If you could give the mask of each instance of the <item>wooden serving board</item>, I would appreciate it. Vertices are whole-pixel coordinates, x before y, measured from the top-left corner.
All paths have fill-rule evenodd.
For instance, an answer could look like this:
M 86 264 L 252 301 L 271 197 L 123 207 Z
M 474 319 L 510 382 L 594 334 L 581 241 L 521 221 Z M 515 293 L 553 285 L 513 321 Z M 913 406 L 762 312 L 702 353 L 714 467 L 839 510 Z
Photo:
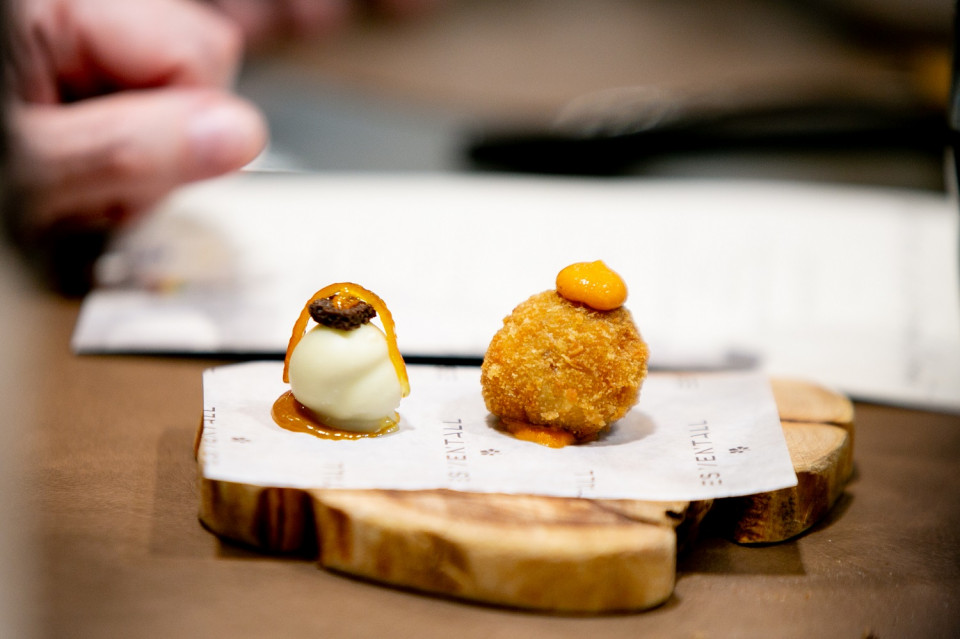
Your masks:
M 853 449 L 853 406 L 846 397 L 812 383 L 790 380 L 773 380 L 774 393 L 798 480 L 797 487 L 747 497 L 699 502 L 659 502 L 466 493 L 452 491 L 308 490 L 256 486 L 201 478 L 200 520 L 216 535 L 271 553 L 313 553 L 322 567 L 395 586 L 489 604 L 566 613 L 595 613 L 644 610 L 666 601 L 674 591 L 677 552 L 694 540 L 705 517 L 718 520 L 716 528 L 738 543 L 767 543 L 788 539 L 810 528 L 831 509 L 851 474 Z

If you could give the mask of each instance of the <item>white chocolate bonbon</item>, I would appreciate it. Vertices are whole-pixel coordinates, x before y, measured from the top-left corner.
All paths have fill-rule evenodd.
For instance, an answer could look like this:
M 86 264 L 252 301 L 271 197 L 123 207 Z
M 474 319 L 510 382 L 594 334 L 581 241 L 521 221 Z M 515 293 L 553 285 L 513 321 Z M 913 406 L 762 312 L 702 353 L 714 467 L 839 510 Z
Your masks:
M 292 393 L 299 402 L 315 413 L 325 425 L 352 432 L 373 432 L 383 427 L 385 420 L 394 419 L 403 394 L 403 388 L 389 354 L 386 336 L 376 325 L 368 323 L 352 330 L 345 330 L 316 326 L 304 335 L 290 356 L 289 379 Z

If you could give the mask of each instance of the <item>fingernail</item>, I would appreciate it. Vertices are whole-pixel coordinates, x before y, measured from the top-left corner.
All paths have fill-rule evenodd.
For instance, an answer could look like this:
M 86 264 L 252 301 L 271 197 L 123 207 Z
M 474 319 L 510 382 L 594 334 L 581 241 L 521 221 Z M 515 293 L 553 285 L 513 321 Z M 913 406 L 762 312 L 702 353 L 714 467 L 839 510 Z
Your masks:
M 262 116 L 253 106 L 238 100 L 229 100 L 206 105 L 196 112 L 189 121 L 187 129 L 187 145 L 190 156 L 188 172 L 196 179 L 211 177 L 242 168 L 261 152 L 266 142 L 266 126 Z

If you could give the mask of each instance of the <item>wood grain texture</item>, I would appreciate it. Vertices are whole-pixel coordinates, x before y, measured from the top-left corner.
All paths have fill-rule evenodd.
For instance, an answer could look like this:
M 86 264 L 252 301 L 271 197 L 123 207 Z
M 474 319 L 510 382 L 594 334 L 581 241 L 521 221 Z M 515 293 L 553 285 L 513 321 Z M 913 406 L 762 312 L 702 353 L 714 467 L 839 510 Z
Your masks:
M 854 406 L 850 399 L 837 391 L 807 380 L 776 378 L 772 378 L 771 386 L 778 409 L 781 422 L 831 424 L 843 428 L 849 435 L 852 456 L 855 439 Z
M 725 499 L 718 503 L 717 517 L 725 522 L 724 528 L 731 539 L 739 543 L 771 543 L 789 539 L 809 529 L 827 514 L 842 493 L 852 470 L 852 442 L 848 433 L 842 428 L 828 424 L 784 422 L 783 426 L 786 440 L 798 479 L 797 486 L 749 496 Z
M 734 541 L 745 544 L 775 543 L 790 539 L 808 530 L 824 518 L 838 500 L 853 472 L 854 429 L 854 406 L 844 395 L 815 383 L 803 380 L 774 378 L 771 383 L 786 441 L 798 482 L 794 487 L 748 496 L 719 500 L 713 516 L 723 534 Z
M 419 492 L 369 491 L 359 493 L 339 492 L 318 494 L 317 527 L 321 535 L 320 563 L 326 567 L 388 583 L 444 595 L 509 606 L 575 613 L 646 609 L 665 601 L 673 591 L 676 567 L 677 525 L 685 518 L 686 503 L 648 505 L 649 519 L 632 517 L 628 512 L 600 501 L 515 495 L 488 495 L 442 491 Z
M 731 538 L 742 543 L 771 542 L 793 537 L 820 520 L 839 497 L 852 468 L 852 405 L 842 396 L 811 383 L 779 380 L 773 383 L 786 438 L 799 481 L 798 487 L 748 497 L 720 500 L 713 502 L 659 502 L 624 500 L 594 500 L 517 495 L 466 493 L 445 490 L 413 491 L 306 490 L 253 486 L 200 478 L 200 520 L 215 534 L 269 553 L 310 553 L 325 568 L 385 584 L 443 596 L 510 607 L 569 613 L 594 613 L 645 610 L 665 602 L 674 590 L 678 550 L 695 541 L 702 520 L 720 521 Z
M 846 428 L 852 428 L 854 420 L 854 408 L 850 399 L 838 392 L 816 383 L 798 379 L 772 378 L 771 386 L 781 421 L 832 424 Z
M 440 595 L 514 607 L 576 613 L 647 609 L 665 601 L 673 591 L 678 540 L 691 538 L 710 503 L 646 502 L 467 493 L 443 490 L 401 491 L 302 490 L 258 487 L 203 479 L 201 483 L 201 521 L 216 534 L 270 553 L 315 552 L 322 567 L 384 583 Z

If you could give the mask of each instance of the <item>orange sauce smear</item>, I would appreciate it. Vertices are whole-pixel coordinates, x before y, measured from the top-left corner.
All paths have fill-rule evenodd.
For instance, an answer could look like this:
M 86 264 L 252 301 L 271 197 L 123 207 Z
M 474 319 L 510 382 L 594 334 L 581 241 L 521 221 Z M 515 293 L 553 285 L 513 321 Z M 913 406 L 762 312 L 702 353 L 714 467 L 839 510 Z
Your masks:
M 561 448 L 578 442 L 575 436 L 570 432 L 544 426 L 536 425 L 525 422 L 508 419 L 500 419 L 502 428 L 519 440 L 526 441 L 553 448 Z
M 287 391 L 276 400 L 271 410 L 271 414 L 275 422 L 281 427 L 291 431 L 310 434 L 323 439 L 340 440 L 354 440 L 363 438 L 380 436 L 397 431 L 399 418 L 395 412 L 393 418 L 384 418 L 380 429 L 370 432 L 361 432 L 347 431 L 328 426 L 320 422 L 314 413 L 297 401 L 292 392 Z

